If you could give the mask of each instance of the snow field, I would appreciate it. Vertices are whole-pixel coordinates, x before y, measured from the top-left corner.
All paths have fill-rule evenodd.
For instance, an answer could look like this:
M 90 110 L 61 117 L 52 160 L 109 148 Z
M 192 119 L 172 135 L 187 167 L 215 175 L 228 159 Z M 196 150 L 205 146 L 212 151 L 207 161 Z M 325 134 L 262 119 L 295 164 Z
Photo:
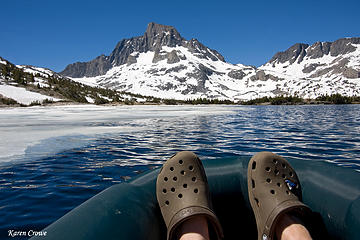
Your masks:
M 59 101 L 62 99 L 58 99 L 50 96 L 43 95 L 38 93 L 32 92 L 29 91 L 24 88 L 7 85 L 0 85 L 0 94 L 8 98 L 14 99 L 16 101 L 22 104 L 28 105 L 33 102 L 36 101 L 42 102 L 46 99 L 54 101 Z

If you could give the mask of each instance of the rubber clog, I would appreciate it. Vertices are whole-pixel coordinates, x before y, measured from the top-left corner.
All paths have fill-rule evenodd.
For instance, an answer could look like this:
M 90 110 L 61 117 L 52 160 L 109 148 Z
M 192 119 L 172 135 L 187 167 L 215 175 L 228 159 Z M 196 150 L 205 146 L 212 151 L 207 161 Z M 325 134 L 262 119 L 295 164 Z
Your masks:
M 157 178 L 156 189 L 157 198 L 167 229 L 167 240 L 177 239 L 177 231 L 180 225 L 186 220 L 194 216 L 201 215 L 206 217 L 209 223 L 209 227 L 212 227 L 218 240 L 223 238 L 223 232 L 220 223 L 212 209 L 207 180 L 204 169 L 200 160 L 194 153 L 186 151 L 178 153 L 169 159 L 163 166 Z
M 259 240 L 270 240 L 274 239 L 275 231 L 275 227 L 280 216 L 291 211 L 295 215 L 302 217 L 312 212 L 306 205 L 301 202 L 302 198 L 302 195 L 300 182 L 296 173 L 287 160 L 280 156 L 269 152 L 262 152 L 253 156 L 249 162 L 248 167 L 248 190 L 249 198 L 256 220 Z

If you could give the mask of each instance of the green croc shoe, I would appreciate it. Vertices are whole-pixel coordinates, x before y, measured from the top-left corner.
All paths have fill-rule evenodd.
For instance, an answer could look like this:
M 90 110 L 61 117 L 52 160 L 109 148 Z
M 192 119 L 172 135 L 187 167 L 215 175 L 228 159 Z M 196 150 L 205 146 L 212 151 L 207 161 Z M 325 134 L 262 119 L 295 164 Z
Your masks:
M 180 225 L 186 220 L 194 216 L 202 215 L 208 219 L 209 225 L 214 231 L 218 239 L 223 239 L 223 234 L 221 226 L 215 214 L 212 209 L 207 180 L 204 169 L 200 160 L 194 153 L 186 151 L 178 153 L 169 159 L 163 166 L 157 178 L 156 189 L 157 198 L 167 229 L 167 240 L 174 240 L 177 236 L 177 231 Z
M 250 201 L 256 220 L 259 240 L 273 240 L 275 233 L 275 227 L 279 218 L 281 215 L 290 211 L 300 217 L 308 215 L 311 211 L 306 205 L 301 202 L 302 198 L 301 187 L 299 180 L 295 171 L 285 159 L 278 155 L 268 152 L 262 152 L 253 156 L 249 162 L 248 169 L 248 192 Z

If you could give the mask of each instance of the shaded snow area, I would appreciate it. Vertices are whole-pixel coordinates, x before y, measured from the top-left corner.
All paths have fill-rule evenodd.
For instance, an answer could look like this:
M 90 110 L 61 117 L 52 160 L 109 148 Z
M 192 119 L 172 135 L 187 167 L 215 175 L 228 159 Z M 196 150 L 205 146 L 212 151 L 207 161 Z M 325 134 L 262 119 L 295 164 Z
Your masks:
M 46 99 L 54 101 L 58 101 L 62 100 L 49 96 L 44 95 L 26 90 L 25 88 L 18 87 L 7 85 L 0 85 L 0 94 L 8 98 L 14 99 L 15 100 L 19 103 L 23 104 L 28 105 L 32 102 L 37 101 L 41 102 Z
M 0 163 L 16 160 L 36 159 L 63 151 L 83 146 L 94 140 L 101 138 L 106 134 L 114 134 L 135 132 L 151 130 L 154 128 L 153 122 L 166 120 L 170 123 L 169 127 L 172 126 L 171 122 L 196 118 L 203 116 L 213 116 L 233 113 L 240 108 L 245 109 L 245 107 L 225 106 L 178 106 L 175 108 L 172 106 L 116 106 L 75 105 L 71 106 L 62 106 L 19 108 L 8 108 L 0 109 L 0 134 L 2 141 L 0 141 Z

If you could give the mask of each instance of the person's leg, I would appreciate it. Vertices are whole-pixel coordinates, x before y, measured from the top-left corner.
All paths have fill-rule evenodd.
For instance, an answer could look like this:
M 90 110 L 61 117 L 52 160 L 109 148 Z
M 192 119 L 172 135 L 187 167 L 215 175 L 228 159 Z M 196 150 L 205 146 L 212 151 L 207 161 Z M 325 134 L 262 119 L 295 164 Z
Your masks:
M 303 224 L 300 219 L 288 214 L 283 214 L 285 215 L 281 216 L 277 224 L 276 229 L 276 233 L 277 239 L 282 240 L 312 240 L 311 236 L 309 232 Z
M 187 220 L 181 225 L 179 234 L 180 236 L 180 240 L 210 240 L 209 235 L 207 219 L 203 216 L 195 216 Z

